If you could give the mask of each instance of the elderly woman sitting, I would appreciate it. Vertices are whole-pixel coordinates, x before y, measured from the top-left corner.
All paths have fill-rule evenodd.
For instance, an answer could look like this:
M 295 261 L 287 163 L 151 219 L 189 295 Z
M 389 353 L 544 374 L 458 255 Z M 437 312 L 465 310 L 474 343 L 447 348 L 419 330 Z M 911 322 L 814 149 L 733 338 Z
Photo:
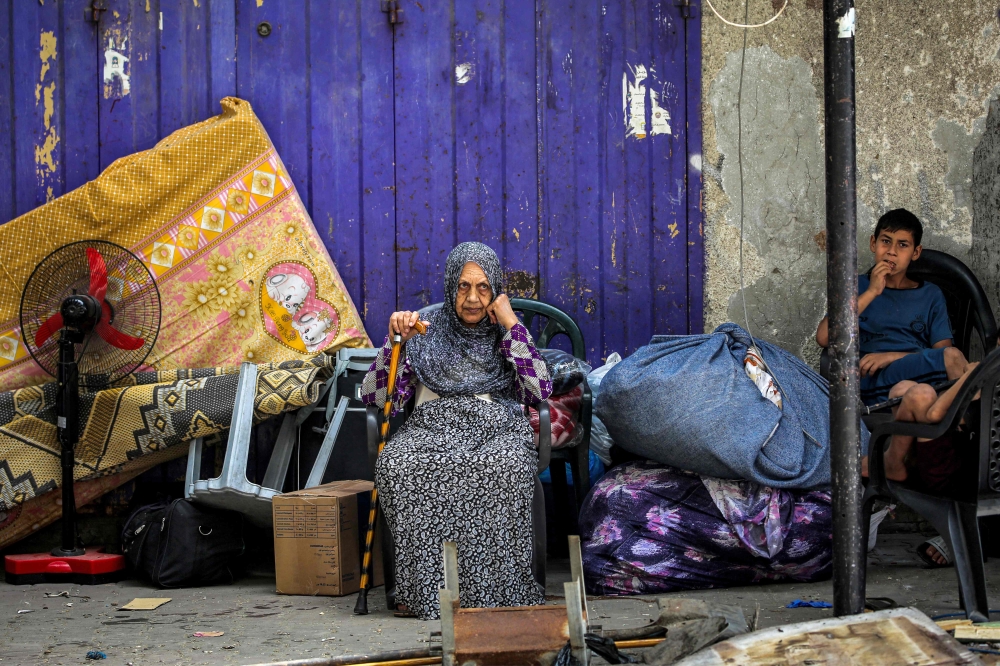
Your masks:
M 439 617 L 438 589 L 443 586 L 442 542 L 457 542 L 461 603 L 468 608 L 543 604 L 543 591 L 532 577 L 532 500 L 537 460 L 531 428 L 520 404 L 537 404 L 551 393 L 550 377 L 527 329 L 520 323 L 503 291 L 501 266 L 494 251 L 481 243 L 461 243 L 448 255 L 445 278 L 445 306 L 428 316 L 426 336 L 415 336 L 418 312 L 394 312 L 389 321 L 389 334 L 400 333 L 406 345 L 397 373 L 394 414 L 415 396 L 415 409 L 378 457 L 375 480 L 384 514 L 395 541 L 398 606 L 424 619 Z M 385 404 L 391 346 L 389 336 L 363 382 L 363 402 L 380 406 Z

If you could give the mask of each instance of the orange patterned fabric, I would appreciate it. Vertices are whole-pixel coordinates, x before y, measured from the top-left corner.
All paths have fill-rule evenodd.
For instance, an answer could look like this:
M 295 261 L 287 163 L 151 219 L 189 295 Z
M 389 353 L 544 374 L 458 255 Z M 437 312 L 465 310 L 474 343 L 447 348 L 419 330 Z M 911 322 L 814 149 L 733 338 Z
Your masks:
M 95 180 L 0 227 L 0 392 L 49 379 L 31 360 L 19 335 L 18 310 L 21 292 L 33 268 L 49 253 L 68 242 L 96 238 L 123 245 L 143 260 L 156 279 L 162 302 L 161 331 L 148 361 L 150 369 L 162 370 L 305 359 L 321 351 L 370 345 L 358 313 L 264 129 L 246 101 L 226 97 L 221 115 L 175 132 L 150 150 L 117 160 Z

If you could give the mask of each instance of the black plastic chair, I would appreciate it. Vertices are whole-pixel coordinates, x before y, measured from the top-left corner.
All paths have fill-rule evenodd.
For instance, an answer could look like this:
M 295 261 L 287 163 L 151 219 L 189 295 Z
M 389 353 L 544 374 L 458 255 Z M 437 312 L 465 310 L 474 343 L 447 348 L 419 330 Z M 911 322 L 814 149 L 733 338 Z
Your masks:
M 585 378 L 581 402 L 580 423 L 584 429 L 583 440 L 574 447 L 552 450 L 552 463 L 549 467 L 552 484 L 555 515 L 569 515 L 568 488 L 564 463 L 568 463 L 571 469 L 577 510 L 581 508 L 590 487 L 589 472 L 589 457 L 592 421 L 593 399 L 591 390 Z M 568 314 L 553 306 L 542 302 L 528 299 L 515 298 L 511 300 L 512 309 L 522 314 L 524 324 L 535 338 L 538 347 L 545 349 L 556 335 L 563 334 L 570 339 L 573 356 L 586 362 L 586 350 L 582 333 L 577 323 Z M 573 527 L 571 533 L 578 533 L 575 520 L 571 520 L 566 524 Z M 560 534 L 559 544 L 566 543 L 565 534 Z M 544 328 L 536 318 L 546 318 Z
M 879 420 L 872 433 L 869 460 L 869 480 L 862 502 L 862 552 L 866 552 L 871 513 L 876 499 L 896 499 L 908 505 L 930 522 L 948 544 L 952 552 L 959 583 L 960 598 L 967 617 L 974 621 L 987 621 L 989 614 L 983 554 L 977 517 L 1000 513 L 1000 349 L 994 349 L 969 377 L 940 424 L 924 424 Z M 966 423 L 966 429 L 973 429 L 972 441 L 978 441 L 978 457 L 967 483 L 957 485 L 968 489 L 962 496 L 950 497 L 934 495 L 914 488 L 906 482 L 896 482 L 885 479 L 883 453 L 893 434 L 934 439 L 956 430 L 966 413 L 977 392 L 982 392 L 979 423 Z
M 946 300 L 954 336 L 954 344 L 971 360 L 981 359 L 996 347 L 998 333 L 997 324 L 986 294 L 973 272 L 959 259 L 944 252 L 925 249 L 918 260 L 911 264 L 907 274 L 913 279 L 930 282 L 941 288 Z
M 944 252 L 924 248 L 919 259 L 910 265 L 907 274 L 911 279 L 929 282 L 939 287 L 944 294 L 954 337 L 953 344 L 964 353 L 968 360 L 981 359 L 996 347 L 998 333 L 997 324 L 985 292 L 973 272 L 959 259 Z M 824 349 L 821 356 L 821 374 L 828 379 L 829 361 L 828 351 Z

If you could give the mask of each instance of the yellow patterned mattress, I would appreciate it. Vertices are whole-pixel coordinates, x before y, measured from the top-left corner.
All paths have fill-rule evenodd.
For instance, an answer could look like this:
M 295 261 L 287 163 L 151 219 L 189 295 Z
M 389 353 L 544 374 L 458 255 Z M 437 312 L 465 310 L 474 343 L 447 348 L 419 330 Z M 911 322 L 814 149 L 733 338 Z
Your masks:
M 357 311 L 268 136 L 247 101 L 225 97 L 220 115 L 173 133 L 151 149 L 115 161 L 97 179 L 0 227 L 0 391 L 23 387 L 50 379 L 31 359 L 19 336 L 18 311 L 21 292 L 33 268 L 49 253 L 67 243 L 96 237 L 127 247 L 145 262 L 157 281 L 162 303 L 161 331 L 147 363 L 151 370 L 235 365 L 244 360 L 259 363 L 306 359 L 322 351 L 371 345 Z

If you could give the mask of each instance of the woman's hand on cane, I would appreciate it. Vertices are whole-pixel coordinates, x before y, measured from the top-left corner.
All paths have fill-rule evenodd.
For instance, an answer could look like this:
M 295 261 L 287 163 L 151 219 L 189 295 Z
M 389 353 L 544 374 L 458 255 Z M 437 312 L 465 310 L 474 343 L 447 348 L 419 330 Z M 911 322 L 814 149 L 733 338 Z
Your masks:
M 392 313 L 390 318 L 389 327 L 389 333 L 390 337 L 398 333 L 402 336 L 402 342 L 406 342 L 421 331 L 416 327 L 419 321 L 423 326 L 425 331 L 430 324 L 426 321 L 420 322 L 419 312 L 402 311 Z

